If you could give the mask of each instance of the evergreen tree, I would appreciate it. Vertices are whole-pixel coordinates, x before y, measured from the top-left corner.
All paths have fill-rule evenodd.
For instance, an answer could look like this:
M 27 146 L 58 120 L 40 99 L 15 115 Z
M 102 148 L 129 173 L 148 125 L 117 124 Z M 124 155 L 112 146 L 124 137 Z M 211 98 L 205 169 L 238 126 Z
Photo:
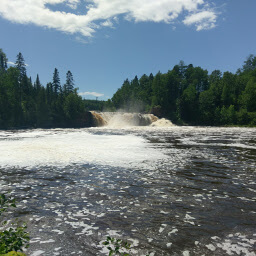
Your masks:
M 6 56 L 4 52 L 3 52 L 1 48 L 0 49 L 0 72 L 5 71 L 6 71 L 7 67 L 7 61 L 8 61 Z
M 198 94 L 195 86 L 194 85 L 190 85 L 189 87 L 184 90 L 182 96 L 181 95 L 180 108 L 181 118 L 185 121 L 193 124 L 197 123 L 198 119 L 198 113 L 199 115 L 198 108 Z
M 40 82 L 39 75 L 37 74 L 36 80 L 34 84 L 34 87 L 37 92 L 39 92 L 41 88 L 41 86 L 42 86 Z
M 64 94 L 67 95 L 70 93 L 72 93 L 74 90 L 74 81 L 73 76 L 71 72 L 72 71 L 68 71 L 66 75 L 66 83 L 64 85 Z
M 19 80 L 21 81 L 24 76 L 25 78 L 26 74 L 26 66 L 24 58 L 22 54 L 20 52 L 17 56 L 16 63 L 15 61 L 15 66 L 19 71 L 20 76 Z
M 52 84 L 53 88 L 53 93 L 54 91 L 55 95 L 58 95 L 61 91 L 61 86 L 60 82 L 59 73 L 56 67 L 53 74 L 53 80 Z
M 36 120 L 37 126 L 42 127 L 48 127 L 51 125 L 50 114 L 50 106 L 51 105 L 47 104 L 46 95 L 46 89 L 43 87 L 41 87 L 38 92 L 36 106 Z
M 250 71 L 255 69 L 256 67 L 256 56 L 255 56 L 252 54 L 251 53 L 245 62 L 244 62 L 245 64 L 243 66 L 243 71 Z
M 24 91 L 27 92 L 27 87 L 28 89 L 27 83 L 28 83 L 27 79 L 26 70 L 26 66 L 24 58 L 22 54 L 22 53 L 19 52 L 19 53 L 17 56 L 15 64 L 15 67 L 18 71 L 18 85 L 19 103 L 19 111 L 17 111 L 18 115 L 18 125 L 24 125 L 24 112 L 26 112 L 26 106 L 25 108 L 26 101 L 23 105 L 24 95 Z
M 248 82 L 245 89 L 242 94 L 241 99 L 241 103 L 242 107 L 247 109 L 249 113 L 250 112 L 256 112 L 256 78 L 252 77 Z
M 199 125 L 249 125 L 256 126 L 256 59 L 255 55 L 250 55 L 244 63 L 243 67 L 235 74 L 228 72 L 222 74 L 219 70 L 215 70 L 209 76 L 207 71 L 199 67 L 195 67 L 191 64 L 187 65 L 181 62 L 165 74 L 159 73 L 155 75 L 144 75 L 140 78 L 136 77 L 130 81 L 126 79 L 121 87 L 108 102 L 82 100 L 74 87 L 73 75 L 69 70 L 66 74 L 66 81 L 62 89 L 58 71 L 55 67 L 52 82 L 45 87 L 40 83 L 39 75 L 37 75 L 34 85 L 32 85 L 32 79 L 27 77 L 25 60 L 20 52 L 17 56 L 15 67 L 7 68 L 7 58 L 4 52 L 0 48 L 0 129 L 16 127 L 29 127 L 33 126 L 42 127 L 78 127 L 84 125 L 84 111 L 94 109 L 102 110 L 104 107 L 112 110 L 121 108 L 130 111 L 136 110 L 154 113 L 159 116 L 170 118 L 173 122 Z

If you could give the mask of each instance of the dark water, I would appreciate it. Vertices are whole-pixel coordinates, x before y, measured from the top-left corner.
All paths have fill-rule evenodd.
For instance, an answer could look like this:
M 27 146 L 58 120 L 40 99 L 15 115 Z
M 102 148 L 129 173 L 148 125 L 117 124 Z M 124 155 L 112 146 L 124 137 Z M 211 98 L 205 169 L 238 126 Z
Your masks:
M 256 129 L 236 128 L 221 128 L 172 127 L 168 128 L 140 128 L 120 129 L 42 130 L 0 133 L 0 188 L 2 193 L 11 189 L 11 193 L 19 202 L 19 207 L 11 214 L 27 222 L 32 240 L 27 254 L 32 256 L 43 255 L 49 256 L 58 255 L 105 255 L 101 243 L 108 235 L 130 241 L 132 245 L 131 255 L 144 255 L 148 252 L 155 255 L 256 255 Z

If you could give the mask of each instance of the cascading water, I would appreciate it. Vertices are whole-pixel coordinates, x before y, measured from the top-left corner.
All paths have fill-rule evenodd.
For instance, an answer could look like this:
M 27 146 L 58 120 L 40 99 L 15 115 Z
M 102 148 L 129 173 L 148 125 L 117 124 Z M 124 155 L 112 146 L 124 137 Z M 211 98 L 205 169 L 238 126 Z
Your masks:
M 101 112 L 89 111 L 92 115 L 94 125 L 98 127 L 99 126 L 106 126 L 114 128 L 126 127 L 135 126 L 167 126 L 173 126 L 172 122 L 166 119 L 159 119 L 155 115 L 151 114 L 132 113 L 118 112 Z

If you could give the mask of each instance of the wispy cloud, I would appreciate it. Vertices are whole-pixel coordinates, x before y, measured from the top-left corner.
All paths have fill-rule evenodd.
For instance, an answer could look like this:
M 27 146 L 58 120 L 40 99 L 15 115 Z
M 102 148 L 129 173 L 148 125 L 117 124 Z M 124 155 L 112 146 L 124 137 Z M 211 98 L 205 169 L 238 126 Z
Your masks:
M 200 12 L 191 14 L 186 17 L 183 22 L 186 25 L 196 25 L 197 32 L 198 31 L 206 29 L 211 29 L 215 27 L 217 16 L 213 11 L 202 11 Z
M 114 27 L 113 22 L 109 21 L 111 20 L 107 20 L 103 22 L 100 24 L 100 25 L 104 27 L 112 27 L 113 28 Z
M 16 65 L 15 64 L 14 62 L 9 61 L 6 63 L 12 66 Z
M 88 44 L 89 42 L 89 41 L 80 36 L 76 36 L 75 39 L 77 42 L 84 44 Z
M 77 7 L 80 2 L 80 0 L 68 0 L 67 2 L 67 6 L 68 6 L 73 9 L 77 9 Z
M 17 64 L 13 63 L 15 62 L 9 61 L 6 63 L 12 66 L 15 66 Z M 25 64 L 25 66 L 30 66 L 27 64 Z
M 103 97 L 104 95 L 105 94 L 94 92 L 80 92 L 79 95 L 82 96 L 90 96 L 99 97 Z
M 120 15 L 124 16 L 126 20 L 138 22 L 157 22 L 172 23 L 185 13 L 185 18 L 182 23 L 188 26 L 195 25 L 197 30 L 210 29 L 215 26 L 218 14 L 212 9 L 208 9 L 213 0 L 124 0 L 89 0 L 87 1 L 81 0 L 0 0 L 0 16 L 10 21 L 23 24 L 27 24 L 31 23 L 39 26 L 51 28 L 67 33 L 73 34 L 77 33 L 90 38 L 100 27 L 114 27 L 118 22 Z M 54 11 L 49 9 L 47 4 L 55 5 L 58 4 L 63 4 L 73 9 L 73 12 L 68 12 Z M 80 11 L 85 10 L 83 15 L 74 14 L 78 6 L 84 6 L 78 9 Z

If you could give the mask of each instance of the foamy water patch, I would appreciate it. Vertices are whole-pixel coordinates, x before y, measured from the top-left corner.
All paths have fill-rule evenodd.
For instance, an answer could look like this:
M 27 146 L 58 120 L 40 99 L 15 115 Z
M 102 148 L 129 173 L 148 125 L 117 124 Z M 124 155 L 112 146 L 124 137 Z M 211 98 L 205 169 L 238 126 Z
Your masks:
M 164 118 L 160 118 L 162 119 L 159 119 L 151 124 L 150 126 L 153 127 L 167 127 L 176 126 L 169 120 Z
M 73 164 L 96 164 L 113 166 L 118 167 L 129 167 L 133 168 L 140 167 L 152 168 L 152 163 L 164 158 L 164 154 L 151 147 L 147 141 L 141 137 L 130 135 L 116 135 L 92 134 L 85 130 L 56 130 L 49 131 L 37 130 L 11 135 L 4 137 L 2 132 L 2 139 L 0 143 L 1 152 L 0 167 L 12 167 L 59 166 L 61 167 Z

